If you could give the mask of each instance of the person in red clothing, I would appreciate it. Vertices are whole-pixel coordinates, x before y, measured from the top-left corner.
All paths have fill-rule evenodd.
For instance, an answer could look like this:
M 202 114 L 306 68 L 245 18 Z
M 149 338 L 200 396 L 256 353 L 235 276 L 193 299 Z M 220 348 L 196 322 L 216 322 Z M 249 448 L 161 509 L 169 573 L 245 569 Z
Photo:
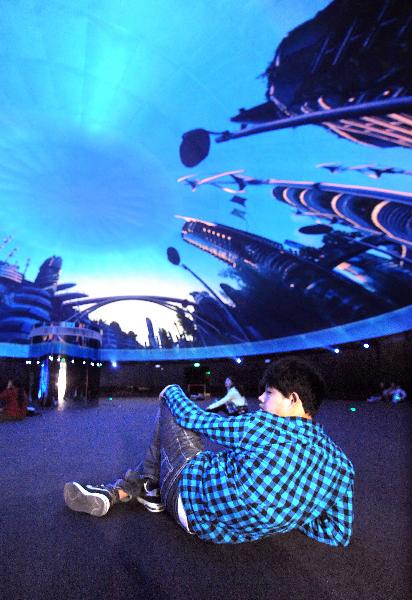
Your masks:
M 18 381 L 9 380 L 7 386 L 0 394 L 0 402 L 4 404 L 4 409 L 2 413 L 0 413 L 0 420 L 20 420 L 25 418 L 28 401 L 27 395 L 24 389 Z

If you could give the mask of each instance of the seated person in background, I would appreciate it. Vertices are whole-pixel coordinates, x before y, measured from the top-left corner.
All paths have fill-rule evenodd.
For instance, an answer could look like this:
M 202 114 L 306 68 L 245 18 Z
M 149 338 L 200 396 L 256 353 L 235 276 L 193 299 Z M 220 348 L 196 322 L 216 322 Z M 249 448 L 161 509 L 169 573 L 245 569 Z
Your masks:
M 0 400 L 4 405 L 4 409 L 2 413 L 0 413 L 0 420 L 22 420 L 26 415 L 26 410 L 28 403 L 27 395 L 24 389 L 18 381 L 9 380 L 7 386 L 4 391 L 0 393 Z
M 371 403 L 379 401 L 384 400 L 385 383 L 381 381 L 379 385 L 379 389 L 376 394 L 373 394 L 367 398 L 367 402 Z
M 407 397 L 406 391 L 401 388 L 400 386 L 393 382 L 392 382 L 390 386 L 384 390 L 383 395 L 383 399 L 394 404 L 396 404 L 401 401 L 406 399 Z
M 65 502 L 70 509 L 98 517 L 106 515 L 113 505 L 135 500 L 154 513 L 167 510 L 178 525 L 201 539 L 219 544 L 253 541 L 275 534 L 281 534 L 296 530 L 320 542 L 334 546 L 348 546 L 351 537 L 353 516 L 352 505 L 354 469 L 345 454 L 313 419 L 323 401 L 324 381 L 311 365 L 293 356 L 272 363 L 263 376 L 259 410 L 235 417 L 222 416 L 206 412 L 189 399 L 178 385 L 169 385 L 160 393 L 160 407 L 155 420 L 153 436 L 143 461 L 114 483 L 97 486 L 70 482 L 65 484 L 64 494 Z M 202 434 L 226 448 L 220 451 L 205 450 Z M 112 450 L 108 441 L 108 454 Z
M 232 378 L 228 376 L 225 381 L 225 385 L 227 392 L 223 398 L 215 401 L 205 409 L 210 412 L 216 412 L 222 408 L 229 414 L 233 415 L 245 412 L 247 408 L 247 401 L 239 392 Z

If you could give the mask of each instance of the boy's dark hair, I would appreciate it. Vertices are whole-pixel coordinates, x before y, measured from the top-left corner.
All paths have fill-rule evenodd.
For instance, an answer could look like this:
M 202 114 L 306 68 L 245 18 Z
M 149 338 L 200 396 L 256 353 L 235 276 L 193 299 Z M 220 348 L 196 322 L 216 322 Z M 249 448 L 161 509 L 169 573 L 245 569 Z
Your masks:
M 312 416 L 315 415 L 323 401 L 325 392 L 325 383 L 319 372 L 309 363 L 299 358 L 293 357 L 285 357 L 271 364 L 266 370 L 261 381 L 262 388 L 271 387 L 278 389 L 285 396 L 289 396 L 292 392 L 296 392 L 300 397 L 305 412 Z

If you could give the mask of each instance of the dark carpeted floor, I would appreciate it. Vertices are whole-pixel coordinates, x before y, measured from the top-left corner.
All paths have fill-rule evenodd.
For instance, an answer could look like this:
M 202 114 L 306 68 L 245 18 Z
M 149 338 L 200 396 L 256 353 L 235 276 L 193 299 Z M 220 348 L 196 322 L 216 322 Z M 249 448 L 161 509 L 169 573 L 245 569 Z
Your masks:
M 356 473 L 354 536 L 349 548 L 332 548 L 309 539 L 297 532 L 271 537 L 255 543 L 236 545 L 215 545 L 203 542 L 179 529 L 167 514 L 151 515 L 139 505 L 116 506 L 107 516 L 100 519 L 69 511 L 64 505 L 62 492 L 65 481 L 74 480 L 96 483 L 111 481 L 138 462 L 148 441 L 157 404 L 155 398 L 115 399 L 105 399 L 95 408 L 68 407 L 63 410 L 52 409 L 22 422 L 0 424 L 1 495 L 0 598 L 18 600 L 86 600 L 151 599 L 304 600 L 406 600 L 411 597 L 411 466 L 410 437 L 412 417 L 412 404 L 408 402 L 396 406 L 355 401 L 328 402 L 322 407 L 319 418 L 332 438 L 344 449 L 355 465 Z

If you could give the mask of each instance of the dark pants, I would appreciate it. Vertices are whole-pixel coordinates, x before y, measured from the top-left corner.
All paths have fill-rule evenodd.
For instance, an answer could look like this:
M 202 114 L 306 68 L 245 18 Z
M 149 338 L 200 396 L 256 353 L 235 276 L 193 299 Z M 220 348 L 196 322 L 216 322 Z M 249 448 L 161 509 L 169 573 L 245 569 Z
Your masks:
M 180 524 L 177 508 L 177 504 L 179 493 L 178 488 L 182 471 L 185 466 L 193 457 L 204 449 L 204 445 L 200 435 L 193 431 L 184 428 L 178 425 L 166 404 L 162 401 L 156 416 L 152 438 L 144 459 L 135 469 L 129 469 L 124 476 L 124 478 L 117 481 L 116 485 L 121 488 L 133 498 L 141 492 L 143 479 L 148 478 L 160 487 L 161 498 L 171 516 Z

